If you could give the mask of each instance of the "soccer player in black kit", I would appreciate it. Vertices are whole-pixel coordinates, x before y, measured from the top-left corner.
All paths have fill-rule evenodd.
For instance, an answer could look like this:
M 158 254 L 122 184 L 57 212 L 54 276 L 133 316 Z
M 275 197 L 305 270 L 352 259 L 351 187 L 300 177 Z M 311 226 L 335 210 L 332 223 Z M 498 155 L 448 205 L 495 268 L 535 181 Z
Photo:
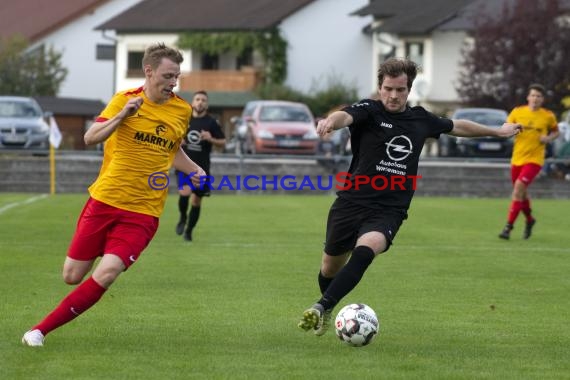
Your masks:
M 189 126 L 187 136 L 182 147 L 186 154 L 204 170 L 209 177 L 210 174 L 210 157 L 213 146 L 223 147 L 226 141 L 222 129 L 213 117 L 207 114 L 208 106 L 208 95 L 206 91 L 198 91 L 193 94 L 192 105 L 193 112 Z M 176 171 L 176 175 L 179 186 L 179 202 L 178 202 L 180 217 L 176 227 L 176 233 L 183 236 L 186 241 L 192 241 L 192 232 L 198 221 L 201 209 L 202 197 L 210 195 L 210 188 L 206 182 L 203 186 L 197 186 L 193 189 L 187 185 L 188 181 L 180 181 L 180 173 Z M 187 184 L 180 188 L 180 183 Z M 190 211 L 188 212 L 189 203 L 191 204 Z
M 384 62 L 378 70 L 378 90 L 379 100 L 365 99 L 342 110 L 334 112 L 317 124 L 317 133 L 321 136 L 341 128 L 349 127 L 351 134 L 352 159 L 347 176 L 354 186 L 343 186 L 348 189 L 339 191 L 328 215 L 325 245 L 318 280 L 321 297 L 315 304 L 304 311 L 298 326 L 306 331 L 313 330 L 316 336 L 322 336 L 329 327 L 333 309 L 341 299 L 354 289 L 375 257 L 388 250 L 402 223 L 407 217 L 407 211 L 414 193 L 419 157 L 425 141 L 429 137 L 438 138 L 441 133 L 464 137 L 475 137 L 490 136 L 507 138 L 519 133 L 521 128 L 519 124 L 506 123 L 500 128 L 491 128 L 466 120 L 453 120 L 439 117 L 420 107 L 409 107 L 406 102 L 419 67 L 415 63 L 406 59 L 391 58 Z M 377 183 L 371 179 L 379 176 L 386 179 L 387 187 L 381 180 Z M 400 183 L 403 178 L 410 178 L 400 186 L 389 185 Z M 356 187 L 357 175 L 360 183 Z

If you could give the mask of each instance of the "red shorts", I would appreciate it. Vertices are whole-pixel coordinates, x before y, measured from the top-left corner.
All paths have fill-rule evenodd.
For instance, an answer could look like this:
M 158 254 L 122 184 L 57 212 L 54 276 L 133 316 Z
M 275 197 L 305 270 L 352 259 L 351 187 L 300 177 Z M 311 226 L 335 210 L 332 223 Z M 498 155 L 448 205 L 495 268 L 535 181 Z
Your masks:
M 76 230 L 70 245 L 67 256 L 75 260 L 88 261 L 93 260 L 104 254 L 113 254 L 120 257 L 127 269 L 135 262 L 154 236 L 158 227 L 158 218 L 148 215 L 119 209 L 96 200 L 89 198 L 79 218 Z
M 528 187 L 541 170 L 542 167 L 539 165 L 534 163 L 530 163 L 519 166 L 511 165 L 511 175 L 512 183 L 514 184 L 516 180 L 520 180 L 522 182 Z

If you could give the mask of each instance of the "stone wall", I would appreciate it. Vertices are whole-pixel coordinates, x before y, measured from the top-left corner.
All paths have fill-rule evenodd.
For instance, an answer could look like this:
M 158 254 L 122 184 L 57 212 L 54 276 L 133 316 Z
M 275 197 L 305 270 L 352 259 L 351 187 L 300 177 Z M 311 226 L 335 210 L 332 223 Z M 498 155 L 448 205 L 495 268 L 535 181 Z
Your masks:
M 340 160 L 334 165 L 307 158 L 243 158 L 219 155 L 212 158 L 212 174 L 216 189 L 224 176 L 234 189 L 238 183 L 243 183 L 246 176 L 258 176 L 248 178 L 250 187 L 260 186 L 255 190 L 248 190 L 242 186 L 241 190 L 231 190 L 227 185 L 218 192 L 223 193 L 240 193 L 244 194 L 267 193 L 333 193 L 335 188 L 328 190 L 312 190 L 306 185 L 303 190 L 283 191 L 280 181 L 286 176 L 293 176 L 298 188 L 305 175 L 316 188 L 320 177 L 323 189 L 327 187 L 329 176 L 334 176 L 334 172 L 347 170 L 348 164 L 346 159 Z M 430 160 L 420 161 L 417 195 L 431 196 L 484 197 L 509 197 L 511 191 L 509 162 L 492 163 L 488 162 L 469 162 Z M 15 155 L 2 155 L 0 159 L 0 192 L 15 192 L 48 193 L 50 189 L 50 171 L 49 158 Z M 99 154 L 58 154 L 56 158 L 56 193 L 86 193 L 87 187 L 97 178 L 102 158 Z M 570 198 L 570 182 L 541 176 L 532 184 L 531 191 L 532 196 L 538 198 Z M 272 179 L 276 176 L 278 190 L 272 190 L 275 186 L 270 183 L 263 186 L 261 176 Z M 177 189 L 175 174 L 170 172 L 170 192 L 175 193 Z

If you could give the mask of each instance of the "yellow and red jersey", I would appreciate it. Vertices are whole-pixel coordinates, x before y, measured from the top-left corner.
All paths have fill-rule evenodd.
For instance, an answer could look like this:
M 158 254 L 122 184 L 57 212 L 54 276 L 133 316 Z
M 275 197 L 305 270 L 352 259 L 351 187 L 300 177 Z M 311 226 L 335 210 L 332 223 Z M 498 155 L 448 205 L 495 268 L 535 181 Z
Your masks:
M 154 103 L 146 97 L 142 87 L 117 93 L 98 117 L 96 121 L 104 121 L 113 117 L 122 110 L 129 99 L 135 97 L 142 97 L 144 102 L 136 113 L 124 119 L 122 123 L 105 142 L 103 160 L 98 179 L 88 188 L 92 198 L 117 208 L 159 217 L 163 210 L 169 187 L 157 191 L 149 182 L 149 177 L 154 173 L 163 173 L 167 175 L 187 129 L 192 112 L 191 106 L 184 100 L 174 94 L 166 103 L 160 104 Z
M 557 123 L 555 115 L 550 111 L 544 108 L 540 108 L 534 111 L 527 105 L 514 108 L 508 116 L 507 122 L 520 124 L 523 127 L 522 132 L 515 136 L 511 164 L 519 166 L 530 163 L 534 163 L 543 166 L 545 159 L 545 151 L 546 145 L 540 142 L 540 136 L 546 136 L 551 132 L 557 131 Z

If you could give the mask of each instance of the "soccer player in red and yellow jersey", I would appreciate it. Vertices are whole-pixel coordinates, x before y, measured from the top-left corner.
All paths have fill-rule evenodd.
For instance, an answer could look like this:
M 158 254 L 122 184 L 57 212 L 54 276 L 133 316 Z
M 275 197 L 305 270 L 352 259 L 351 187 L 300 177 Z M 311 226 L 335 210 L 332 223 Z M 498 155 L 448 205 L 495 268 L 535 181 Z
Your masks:
M 550 143 L 556 139 L 559 134 L 555 115 L 550 111 L 542 107 L 545 97 L 545 88 L 539 84 L 533 84 L 529 86 L 526 105 L 517 107 L 512 110 L 508 117 L 508 122 L 520 124 L 523 128 L 521 133 L 515 136 L 511 165 L 511 177 L 513 185 L 512 198 L 506 225 L 498 237 L 509 240 L 511 231 L 519 213 L 523 212 L 526 218 L 526 223 L 522 238 L 527 239 L 531 236 L 532 229 L 537 220 L 531 215 L 530 199 L 528 193 L 528 187 L 544 165 L 546 144 Z
M 105 142 L 104 157 L 99 176 L 89 189 L 90 196 L 81 214 L 63 266 L 63 280 L 70 285 L 79 284 L 50 314 L 24 334 L 22 342 L 29 346 L 42 346 L 46 335 L 60 326 L 72 320 L 95 304 L 121 273 L 128 269 L 138 258 L 155 234 L 168 192 L 168 171 L 173 166 L 178 170 L 192 176 L 193 182 L 199 186 L 199 177 L 205 175 L 204 171 L 189 158 L 180 147 L 192 114 L 191 106 L 172 92 L 180 74 L 180 64 L 184 59 L 179 51 L 159 43 L 147 48 L 142 61 L 145 78 L 143 87 L 117 93 L 112 99 L 84 136 L 87 146 Z M 82 282 L 86 274 L 90 271 L 99 256 L 101 259 L 88 279 Z

